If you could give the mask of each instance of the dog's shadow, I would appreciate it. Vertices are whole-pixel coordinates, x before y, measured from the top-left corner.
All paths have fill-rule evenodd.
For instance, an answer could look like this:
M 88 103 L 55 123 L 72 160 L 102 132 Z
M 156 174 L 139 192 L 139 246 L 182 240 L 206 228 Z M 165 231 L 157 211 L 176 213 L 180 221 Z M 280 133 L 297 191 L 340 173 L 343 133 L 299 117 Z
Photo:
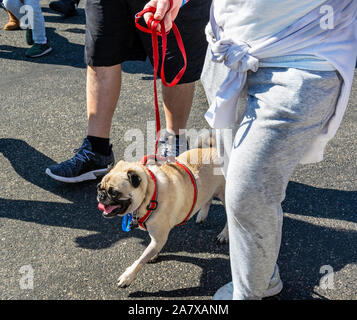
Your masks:
M 331 265 L 336 273 L 348 264 L 355 262 L 357 232 L 339 228 L 330 228 L 323 224 L 315 224 L 304 221 L 301 217 L 316 217 L 347 221 L 356 223 L 357 192 L 318 188 L 294 182 L 289 182 L 286 199 L 283 204 L 284 212 L 290 213 L 284 220 L 282 247 L 278 260 L 285 289 L 277 299 L 311 298 L 315 288 L 321 278 L 320 268 L 325 265 Z M 62 184 L 47 177 L 44 172 L 46 167 L 55 162 L 24 141 L 16 139 L 2 138 L 0 142 L 0 151 L 20 177 L 46 191 L 66 199 L 69 203 L 52 202 L 48 201 L 18 200 L 0 198 L 0 217 L 46 225 L 93 231 L 97 233 L 77 238 L 76 243 L 80 247 L 92 250 L 99 250 L 110 247 L 125 238 L 140 238 L 144 247 L 150 243 L 148 233 L 137 230 L 128 233 L 121 231 L 121 218 L 107 220 L 102 218 L 97 209 L 96 188 L 97 181 L 72 185 Z M 200 286 L 175 290 L 152 292 L 131 292 L 130 297 L 168 297 L 199 296 L 212 294 L 214 290 L 230 280 L 229 259 L 215 258 L 202 259 L 197 257 L 177 256 L 177 252 L 201 253 L 228 254 L 228 245 L 218 245 L 214 240 L 225 224 L 225 211 L 221 205 L 215 203 L 211 208 L 207 220 L 198 226 L 192 218 L 186 225 L 173 229 L 159 259 L 159 263 L 174 259 L 178 262 L 191 263 L 202 268 Z
M 338 272 L 346 266 L 356 261 L 357 232 L 320 226 L 289 217 L 285 217 L 284 223 L 282 244 L 278 261 L 281 277 L 284 284 L 284 290 L 278 295 L 269 299 L 279 300 L 298 299 L 310 299 L 314 298 L 327 299 L 316 291 L 316 287 L 320 285 L 320 281 L 325 272 L 320 271 L 326 266 L 332 267 L 334 272 Z M 202 273 L 199 286 L 164 291 L 162 290 L 155 292 L 143 291 L 131 292 L 128 297 L 135 298 L 151 298 L 156 297 L 175 298 L 213 295 L 218 288 L 231 280 L 231 274 L 229 260 L 218 258 L 204 259 L 196 257 L 179 256 L 173 253 L 180 251 L 220 253 L 227 252 L 227 246 L 215 244 L 210 238 L 216 233 L 205 233 L 204 229 L 208 226 L 198 226 L 191 222 L 188 227 L 192 233 L 173 229 L 168 242 L 158 260 L 159 263 L 169 260 L 174 260 L 180 263 L 191 263 L 202 268 Z M 340 200 L 344 199 L 356 205 L 357 192 L 346 192 L 334 190 L 324 190 L 292 182 L 289 186 L 289 194 L 295 194 L 296 191 L 300 191 L 304 194 L 314 192 L 317 198 L 323 193 L 331 194 Z M 221 223 L 217 223 L 211 218 L 217 210 L 221 210 L 221 206 L 214 205 L 206 221 L 209 225 L 214 226 L 215 232 L 220 231 Z M 289 209 L 291 213 L 306 214 L 303 210 L 297 213 L 288 198 L 284 206 L 285 210 Z M 344 210 L 344 218 L 350 217 L 349 221 L 356 222 L 355 212 Z M 322 210 L 328 207 L 331 213 L 334 209 L 330 206 L 336 204 L 332 202 L 322 204 Z M 324 211 L 317 211 L 318 216 Z M 322 203 L 316 203 L 317 208 Z M 183 232 L 186 238 L 182 239 Z
M 135 292 L 129 293 L 129 298 L 158 298 L 162 297 L 169 298 L 195 297 L 204 296 L 213 296 L 217 288 L 217 284 L 224 284 L 232 280 L 229 271 L 229 259 L 219 258 L 210 258 L 208 259 L 189 256 L 182 256 L 174 254 L 167 254 L 163 253 L 160 257 L 157 263 L 163 263 L 174 260 L 175 262 L 180 263 L 191 264 L 200 267 L 202 270 L 202 274 L 199 286 L 195 286 L 171 290 L 160 290 L 156 292 L 137 291 Z M 180 276 L 185 277 L 184 273 Z

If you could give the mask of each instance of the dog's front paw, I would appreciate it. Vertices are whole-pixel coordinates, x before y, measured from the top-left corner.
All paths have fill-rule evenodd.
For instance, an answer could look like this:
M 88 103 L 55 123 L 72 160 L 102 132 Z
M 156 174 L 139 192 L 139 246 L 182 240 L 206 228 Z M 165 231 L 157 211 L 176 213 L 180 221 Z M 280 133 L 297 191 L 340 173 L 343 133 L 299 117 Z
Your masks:
M 159 257 L 159 254 L 156 255 L 148 261 L 149 264 L 153 264 L 157 262 Z
M 128 268 L 119 278 L 117 283 L 118 287 L 122 288 L 127 287 L 132 283 L 135 278 L 136 274 L 129 269 L 131 268 Z

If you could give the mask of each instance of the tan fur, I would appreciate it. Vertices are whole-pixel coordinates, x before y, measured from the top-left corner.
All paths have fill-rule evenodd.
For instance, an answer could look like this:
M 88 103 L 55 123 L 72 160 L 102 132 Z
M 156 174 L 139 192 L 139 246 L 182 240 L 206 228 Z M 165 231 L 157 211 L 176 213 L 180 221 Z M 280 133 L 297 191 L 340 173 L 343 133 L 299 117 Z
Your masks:
M 181 167 L 174 163 L 165 163 L 161 165 L 148 165 L 148 168 L 156 175 L 158 186 L 158 206 L 147 221 L 146 226 L 151 238 L 151 242 L 139 259 L 122 274 L 118 281 L 118 287 L 129 286 L 146 262 L 155 260 L 166 242 L 170 230 L 185 219 L 193 204 L 194 192 L 193 186 L 189 176 Z M 197 218 L 197 223 L 202 222 L 206 217 L 213 197 L 217 197 L 224 202 L 225 180 L 223 175 L 214 175 L 217 153 L 214 148 L 199 148 L 188 151 L 176 158 L 179 162 L 187 165 L 195 177 L 198 191 L 197 201 L 190 218 L 201 209 Z M 138 216 L 143 217 L 147 211 L 146 207 L 151 199 L 153 194 L 155 185 L 146 168 L 138 162 L 132 164 L 121 160 L 102 180 L 101 187 L 107 190 L 113 186 L 122 193 L 124 197 L 132 198 L 132 203 L 123 215 L 138 209 Z M 127 179 L 127 171 L 133 171 L 142 178 L 140 185 L 135 189 Z M 228 230 L 227 224 L 217 238 L 222 243 L 228 241 Z

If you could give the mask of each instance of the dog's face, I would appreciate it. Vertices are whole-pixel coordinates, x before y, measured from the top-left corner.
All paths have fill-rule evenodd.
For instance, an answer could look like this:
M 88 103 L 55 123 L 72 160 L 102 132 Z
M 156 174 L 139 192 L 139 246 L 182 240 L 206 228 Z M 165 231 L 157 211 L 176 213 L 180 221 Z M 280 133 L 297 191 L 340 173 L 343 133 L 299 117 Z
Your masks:
M 103 216 L 107 218 L 118 216 L 123 216 L 128 213 L 133 211 L 139 207 L 145 198 L 147 183 L 147 177 L 143 168 L 136 163 L 129 163 L 121 160 L 114 168 L 110 170 L 108 174 L 104 176 L 98 187 L 97 199 L 99 203 L 98 207 L 102 212 Z

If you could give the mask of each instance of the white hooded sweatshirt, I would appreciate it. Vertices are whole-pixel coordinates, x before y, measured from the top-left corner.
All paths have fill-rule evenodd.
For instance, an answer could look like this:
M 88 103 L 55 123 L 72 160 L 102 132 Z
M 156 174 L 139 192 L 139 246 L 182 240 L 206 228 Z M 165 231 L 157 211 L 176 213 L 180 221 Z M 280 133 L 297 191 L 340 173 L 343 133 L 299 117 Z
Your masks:
M 321 6 L 316 6 L 311 10 L 283 29 L 272 35 L 268 34 L 258 39 L 249 40 L 249 35 L 238 32 L 240 19 L 233 19 L 234 15 L 244 14 L 240 5 L 243 0 L 213 0 L 210 21 L 206 29 L 206 33 L 209 46 L 203 72 L 201 78 L 210 105 L 205 117 L 211 127 L 220 129 L 238 126 L 237 108 L 245 107 L 238 103 L 246 80 L 248 70 L 257 71 L 260 65 L 259 60 L 294 55 L 313 56 L 329 63 L 341 76 L 343 80 L 340 96 L 337 102 L 335 112 L 331 117 L 325 127 L 315 139 L 303 157 L 300 163 L 311 163 L 323 160 L 323 151 L 328 141 L 334 137 L 341 122 L 348 103 L 352 85 L 357 54 L 357 0 L 331 0 L 323 2 L 324 8 L 330 8 L 333 16 L 333 26 L 324 26 L 322 19 Z M 316 0 L 310 2 L 316 4 Z

